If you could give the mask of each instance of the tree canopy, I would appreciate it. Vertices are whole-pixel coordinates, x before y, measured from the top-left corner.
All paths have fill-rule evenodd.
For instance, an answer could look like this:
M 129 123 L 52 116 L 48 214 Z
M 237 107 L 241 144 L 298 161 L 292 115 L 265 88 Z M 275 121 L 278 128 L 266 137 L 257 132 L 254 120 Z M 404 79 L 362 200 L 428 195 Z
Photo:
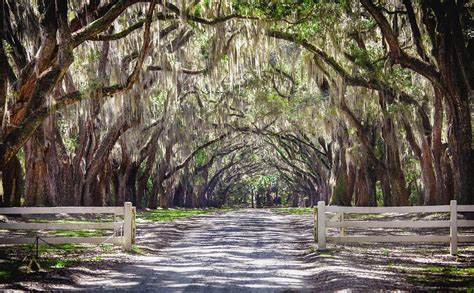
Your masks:
M 466 1 L 289 0 L 278 1 L 228 0 L 141 1 L 129 0 L 54 1 L 0 0 L 0 168 L 2 172 L 4 206 L 32 205 L 114 205 L 130 199 L 137 207 L 199 207 L 237 205 L 314 205 L 319 199 L 337 205 L 422 205 L 443 204 L 452 199 L 472 204 L 474 200 L 473 87 L 473 6 Z

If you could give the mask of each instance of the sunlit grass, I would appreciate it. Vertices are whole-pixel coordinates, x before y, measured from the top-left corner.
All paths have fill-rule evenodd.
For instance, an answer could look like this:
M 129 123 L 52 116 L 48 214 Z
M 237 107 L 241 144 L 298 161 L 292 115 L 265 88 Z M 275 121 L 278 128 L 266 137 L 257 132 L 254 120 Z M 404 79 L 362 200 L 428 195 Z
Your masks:
M 313 212 L 313 208 L 308 208 L 298 207 L 294 208 L 292 207 L 288 207 L 286 208 L 272 208 L 271 210 L 278 213 L 282 213 L 297 214 L 312 214 Z
M 84 219 L 73 218 L 69 219 L 58 219 L 38 218 L 31 218 L 30 217 L 29 222 L 40 223 L 62 223 L 66 224 L 79 223 L 92 223 L 103 222 L 112 221 L 112 216 L 105 216 L 100 218 Z
M 344 215 L 346 219 L 355 219 L 366 220 L 377 218 L 383 218 L 387 216 L 387 214 L 349 214 L 351 213 L 347 214 L 348 213 L 344 214 Z
M 132 245 L 131 253 L 134 254 L 141 254 L 143 252 L 142 248 L 137 245 Z
M 440 288 L 449 287 L 464 288 L 466 289 L 474 287 L 474 267 L 463 267 L 444 265 L 414 265 L 410 266 L 405 264 L 398 264 L 390 263 L 386 266 L 391 270 L 402 272 L 407 274 L 407 281 L 416 285 L 429 286 Z
M 99 237 L 107 235 L 105 230 L 96 230 L 82 229 L 80 230 L 52 230 L 50 233 L 56 236 L 71 237 Z
M 169 222 L 179 218 L 189 217 L 219 211 L 219 209 L 157 209 L 155 210 L 150 210 L 137 212 L 137 219 L 148 221 L 157 222 Z
M 444 273 L 462 276 L 462 275 L 474 277 L 474 267 L 459 267 L 439 266 L 429 266 L 425 268 L 427 269 L 426 270 L 433 273 Z

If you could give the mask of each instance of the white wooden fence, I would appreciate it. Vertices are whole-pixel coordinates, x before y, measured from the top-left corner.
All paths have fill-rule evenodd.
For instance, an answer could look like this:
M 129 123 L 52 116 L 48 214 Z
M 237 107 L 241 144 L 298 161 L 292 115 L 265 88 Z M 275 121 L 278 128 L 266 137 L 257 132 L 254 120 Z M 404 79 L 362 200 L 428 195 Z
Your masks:
M 427 206 L 380 207 L 356 207 L 326 206 L 324 201 L 319 201 L 314 213 L 315 227 L 315 235 L 319 250 L 326 250 L 326 242 L 344 243 L 353 242 L 360 243 L 369 242 L 407 242 L 450 243 L 450 253 L 456 256 L 458 243 L 474 242 L 474 236 L 470 235 L 458 235 L 458 227 L 474 227 L 474 220 L 458 220 L 457 215 L 458 212 L 474 212 L 474 205 L 457 205 L 456 201 L 452 200 L 449 205 Z M 404 235 L 396 236 L 392 235 L 374 236 L 345 236 L 345 228 L 444 228 L 450 228 L 450 235 Z M 381 214 L 384 213 L 450 213 L 450 220 L 419 220 L 415 221 L 409 220 L 385 221 L 367 220 L 361 221 L 357 220 L 345 221 L 344 214 Z M 326 228 L 339 228 L 339 236 L 326 236 Z M 335 217 L 331 219 L 326 219 L 326 213 L 335 213 Z
M 132 242 L 135 237 L 135 209 L 130 202 L 125 202 L 123 207 L 24 207 L 0 208 L 0 214 L 4 215 L 47 214 L 113 214 L 113 222 L 97 222 L 75 223 L 0 223 L 0 230 L 71 230 L 90 229 L 101 230 L 114 229 L 114 235 L 107 237 L 39 237 L 47 243 L 55 244 L 74 243 L 94 243 L 96 244 L 109 243 L 122 245 L 124 250 L 130 251 L 132 247 Z M 37 237 L 0 237 L 0 244 L 31 244 L 37 241 Z M 117 220 L 117 216 L 123 217 L 121 220 Z

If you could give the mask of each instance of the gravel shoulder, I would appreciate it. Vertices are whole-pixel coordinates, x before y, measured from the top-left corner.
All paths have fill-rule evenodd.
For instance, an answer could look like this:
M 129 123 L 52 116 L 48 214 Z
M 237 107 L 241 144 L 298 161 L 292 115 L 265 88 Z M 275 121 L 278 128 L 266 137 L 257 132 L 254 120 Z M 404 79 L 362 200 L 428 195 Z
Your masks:
M 413 244 L 391 245 L 380 244 L 370 245 L 330 245 L 328 251 L 320 252 L 314 250 L 312 219 L 310 215 L 294 215 L 274 212 L 264 209 L 247 209 L 202 215 L 166 223 L 143 222 L 138 224 L 137 244 L 141 252 L 137 254 L 123 254 L 118 249 L 98 262 L 83 263 L 79 266 L 40 274 L 32 274 L 29 279 L 16 281 L 11 284 L 0 284 L 0 288 L 12 288 L 28 290 L 90 290 L 104 291 L 109 290 L 177 292 L 273 292 L 278 291 L 301 292 L 328 290 L 395 290 L 420 291 L 443 288 L 465 289 L 474 286 L 474 270 L 472 271 L 474 256 L 474 246 L 462 247 L 460 256 L 454 257 L 447 255 L 447 245 L 417 245 Z

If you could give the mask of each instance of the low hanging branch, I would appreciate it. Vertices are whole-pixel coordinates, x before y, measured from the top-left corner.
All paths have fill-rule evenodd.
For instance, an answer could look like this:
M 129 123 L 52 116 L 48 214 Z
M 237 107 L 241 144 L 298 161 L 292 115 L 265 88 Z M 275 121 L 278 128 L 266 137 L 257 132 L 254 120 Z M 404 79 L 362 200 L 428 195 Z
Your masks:
M 98 88 L 96 91 L 99 95 L 104 97 L 111 96 L 130 90 L 133 86 L 138 80 L 139 74 L 142 68 L 143 63 L 149 48 L 150 42 L 150 28 L 152 20 L 153 12 L 156 2 L 155 0 L 150 4 L 150 9 L 148 10 L 146 22 L 144 31 L 143 35 L 144 39 L 143 43 L 142 48 L 138 54 L 136 63 L 132 72 L 128 77 L 124 84 L 117 84 L 110 86 Z M 83 99 L 85 91 L 76 91 L 65 95 L 60 99 L 59 99 L 55 107 L 54 111 L 61 109 L 67 105 L 74 103 Z M 89 95 L 92 96 L 98 96 L 96 95 Z
M 209 62 L 205 68 L 199 69 L 194 69 L 180 68 L 179 71 L 184 74 L 193 75 L 205 74 L 209 72 L 216 66 L 218 62 Z M 224 47 L 222 51 L 216 59 L 218 60 L 223 56 L 228 53 L 232 41 L 240 32 L 241 34 L 242 30 L 238 30 L 232 34 L 226 42 Z M 190 34 L 188 34 L 176 40 L 176 44 L 169 47 L 168 50 L 176 50 L 183 45 L 189 40 Z M 165 66 L 153 65 L 148 66 L 147 69 L 149 71 L 172 71 L 171 65 L 167 64 Z
M 424 76 L 434 84 L 441 88 L 440 75 L 439 73 L 433 65 L 425 61 L 409 55 L 401 48 L 396 34 L 381 11 L 375 5 L 371 0 L 359 0 L 364 7 L 371 15 L 380 29 L 384 38 L 387 42 L 390 49 L 390 53 L 395 62 L 400 64 Z
M 206 73 L 209 70 L 206 68 L 194 70 L 192 69 L 181 68 L 180 71 L 181 72 L 185 74 L 192 75 L 197 75 Z M 153 65 L 151 65 L 147 67 L 148 72 L 149 71 L 160 71 L 167 70 L 165 71 L 170 71 L 173 69 L 170 67 L 165 67 Z
M 90 38 L 90 40 L 95 41 L 109 41 L 122 39 L 134 31 L 141 28 L 145 23 L 146 21 L 147 20 L 143 19 L 141 20 L 140 20 L 136 23 L 123 30 L 119 32 L 114 34 L 98 35 Z
M 0 145 L 0 170 L 13 157 L 29 138 L 32 134 L 50 114 L 63 108 L 68 105 L 83 99 L 84 95 L 80 90 L 66 95 L 51 105 L 44 104 L 26 117 L 18 127 L 9 132 Z M 150 42 L 150 28 L 154 9 L 156 4 L 153 0 L 148 11 L 144 34 L 143 46 L 134 69 L 127 79 L 126 83 L 107 87 L 99 88 L 100 96 L 111 96 L 125 91 L 131 89 L 134 84 L 138 79 L 142 65 L 149 48 Z M 49 73 L 51 77 L 47 74 L 42 76 L 36 87 L 42 89 L 36 95 L 45 95 L 48 89 L 56 84 L 58 80 L 62 78 L 66 72 L 66 70 L 72 62 L 72 45 L 70 40 L 64 40 L 58 54 L 58 62 L 61 62 L 52 67 Z M 60 28 L 60 34 L 64 37 L 68 37 L 67 29 L 63 34 Z M 67 22 L 63 22 L 62 25 L 67 27 Z M 56 81 L 50 80 L 55 77 Z M 35 95 L 31 98 L 34 99 Z
M 218 152 L 213 154 L 210 160 L 206 163 L 202 165 L 197 166 L 195 169 L 194 173 L 197 174 L 202 171 L 207 169 L 213 165 L 215 161 L 218 157 L 224 157 L 242 149 L 247 146 L 244 144 L 235 144 L 237 145 L 232 145 L 226 149 L 219 151 Z
M 315 45 L 309 42 L 305 39 L 300 39 L 297 35 L 273 30 L 269 30 L 266 34 L 272 37 L 289 41 L 300 45 L 320 58 L 339 75 L 343 78 L 347 85 L 375 90 L 380 92 L 387 91 L 393 93 L 399 92 L 398 97 L 400 102 L 416 107 L 417 110 L 421 117 L 424 127 L 427 129 L 431 128 L 430 126 L 429 119 L 425 111 L 413 96 L 403 91 L 400 92 L 396 90 L 386 82 L 381 79 L 374 78 L 368 79 L 351 74 L 340 64 L 337 61 Z M 325 71 L 326 76 L 330 74 Z
M 181 163 L 170 170 L 164 177 L 165 180 L 168 179 L 175 173 L 188 165 L 193 158 L 202 150 L 212 145 L 213 144 L 218 142 L 222 140 L 230 135 L 230 133 L 224 133 L 218 137 L 203 144 L 198 147 Z
M 57 51 L 58 46 L 53 44 L 51 54 L 46 54 L 41 64 L 49 64 L 56 60 L 67 60 L 58 55 L 62 48 L 68 47 L 71 51 L 88 40 L 100 39 L 105 40 L 120 39 L 142 26 L 141 20 L 124 31 L 109 37 L 102 35 L 119 16 L 129 7 L 142 1 L 134 0 L 125 0 L 121 1 L 114 1 L 99 7 L 92 3 L 86 6 L 97 12 L 91 15 L 88 9 L 84 9 L 71 21 L 70 40 L 62 43 Z M 12 125 L 17 126 L 3 136 L 0 146 L 0 156 L 3 166 L 23 145 L 37 128 L 50 114 L 62 109 L 68 105 L 78 102 L 87 97 L 83 91 L 75 91 L 65 95 L 52 105 L 45 105 L 41 103 L 33 103 L 28 106 L 31 110 L 26 117 L 23 117 L 24 109 L 20 106 L 11 116 Z M 38 67 L 35 57 L 30 63 L 20 67 L 21 75 L 17 79 L 15 91 L 19 93 L 16 102 L 17 106 L 24 102 L 28 102 L 32 87 L 41 88 L 37 95 L 44 97 L 50 93 L 50 88 L 54 86 L 61 78 L 56 81 L 55 77 L 62 77 L 72 61 L 63 64 L 59 67 L 51 67 L 47 70 L 51 73 L 41 72 L 39 76 L 34 69 Z M 138 79 L 139 73 L 150 44 L 149 39 L 150 27 L 152 20 L 153 11 L 156 5 L 156 1 L 151 1 L 145 24 L 145 29 L 143 46 L 135 67 L 125 83 L 100 88 L 92 91 L 95 97 L 105 97 L 118 94 L 130 89 Z M 194 16 L 188 16 L 189 20 L 209 25 L 214 25 L 235 18 L 241 18 L 241 16 L 234 14 L 209 20 Z M 169 5 L 158 2 L 162 5 L 166 5 L 176 15 L 166 14 L 160 14 L 156 19 L 177 19 L 181 15 L 179 9 L 173 8 Z M 85 19 L 93 19 L 87 25 L 81 26 Z M 54 10 L 54 5 L 47 5 L 48 10 Z M 60 25 L 68 25 L 67 20 Z M 67 6 L 61 5 L 65 7 L 67 14 Z M 15 52 L 21 52 L 15 48 Z M 43 86 L 51 84 L 51 86 Z

